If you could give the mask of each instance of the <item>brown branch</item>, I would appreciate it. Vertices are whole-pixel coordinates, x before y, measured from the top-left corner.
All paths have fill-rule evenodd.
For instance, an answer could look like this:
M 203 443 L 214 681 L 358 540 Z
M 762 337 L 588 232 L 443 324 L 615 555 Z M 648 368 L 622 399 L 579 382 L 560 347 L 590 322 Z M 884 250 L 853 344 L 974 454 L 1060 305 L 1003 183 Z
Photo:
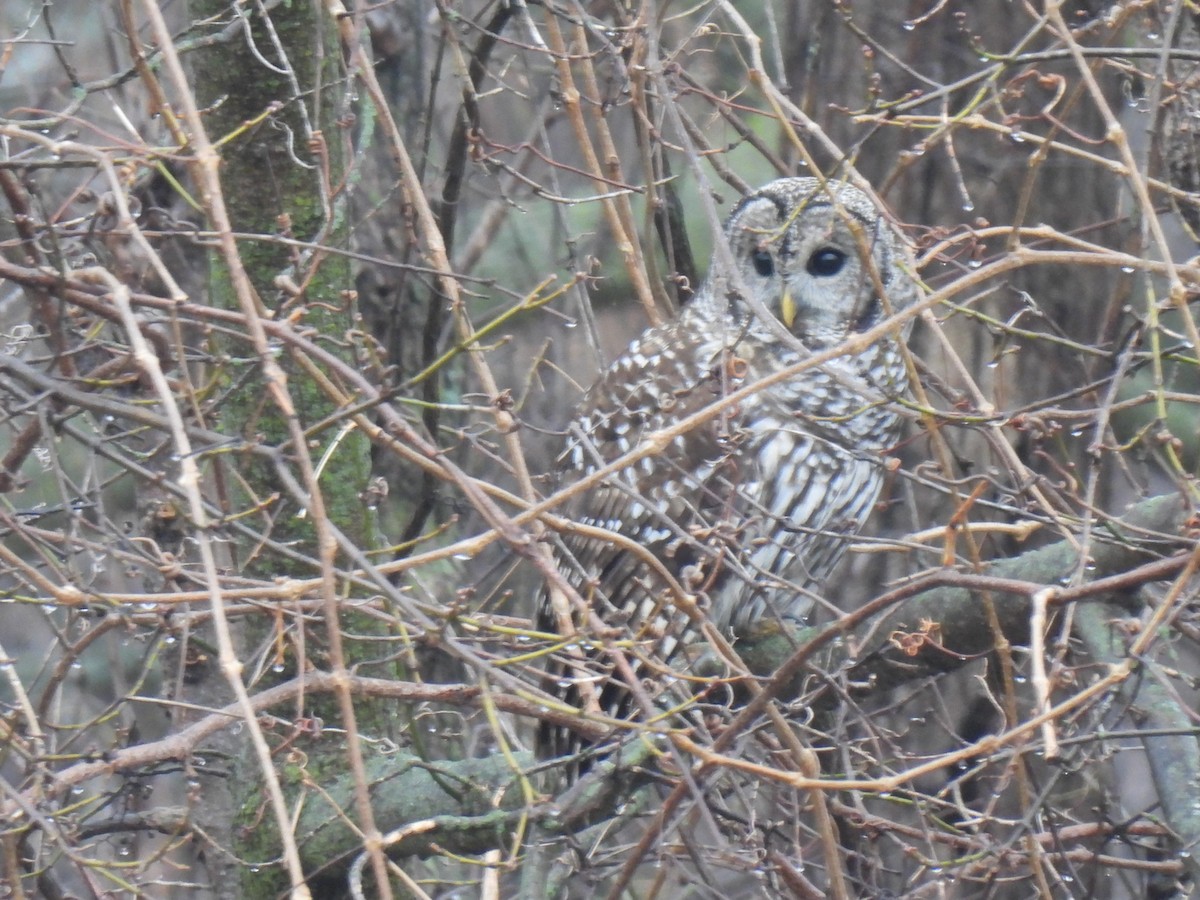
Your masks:
M 144 768 L 169 760 L 186 760 L 202 753 L 205 739 L 244 720 L 241 704 L 235 702 L 215 711 L 163 739 L 113 751 L 102 759 L 76 763 L 54 774 L 49 784 L 40 785 L 23 796 L 28 803 L 59 798 L 73 787 L 97 778 L 121 774 L 133 774 Z M 434 703 L 478 709 L 483 707 L 483 689 L 475 684 L 422 684 L 346 675 L 345 686 L 355 695 L 394 700 L 405 703 Z M 592 739 L 599 739 L 609 732 L 607 725 L 580 723 L 577 716 L 548 709 L 534 699 L 499 692 L 491 694 L 491 700 L 499 710 L 531 719 L 536 718 L 571 727 Z M 311 672 L 250 696 L 250 706 L 255 714 L 261 714 L 304 693 L 332 693 L 337 687 L 337 679 L 332 673 Z M 11 823 L 20 815 L 19 807 L 6 800 L 0 807 L 0 816 Z

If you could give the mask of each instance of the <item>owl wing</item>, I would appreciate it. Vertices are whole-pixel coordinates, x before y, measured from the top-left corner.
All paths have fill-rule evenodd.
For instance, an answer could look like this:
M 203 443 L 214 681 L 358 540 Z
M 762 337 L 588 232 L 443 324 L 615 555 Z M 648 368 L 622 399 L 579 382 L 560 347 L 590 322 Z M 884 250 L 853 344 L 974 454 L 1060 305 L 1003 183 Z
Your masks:
M 606 626 L 623 627 L 634 642 L 626 652 L 638 672 L 669 659 L 690 622 L 673 606 L 666 581 L 644 558 L 648 552 L 677 580 L 686 580 L 685 574 L 708 550 L 700 533 L 727 502 L 712 476 L 730 456 L 720 437 L 723 425 L 714 418 L 673 438 L 663 452 L 643 458 L 569 498 L 558 511 L 578 524 L 615 533 L 626 541 L 571 530 L 563 535 L 560 569 Z M 688 339 L 693 330 L 669 323 L 645 334 L 591 387 L 569 428 L 558 469 L 559 486 L 565 488 L 634 450 L 648 436 L 683 420 L 720 397 L 720 383 L 712 378 L 702 347 Z M 612 660 L 607 654 L 566 650 L 547 669 L 566 700 L 578 706 L 580 693 L 572 684 L 578 680 L 594 681 L 600 708 L 613 717 L 627 718 L 633 705 L 627 686 L 611 673 Z M 541 745 L 555 755 L 574 753 L 581 746 L 571 735 L 544 728 Z M 548 602 L 541 610 L 540 625 L 545 632 L 558 630 Z M 592 632 L 578 614 L 575 619 L 582 635 Z M 629 548 L 630 542 L 644 549 L 640 552 Z
M 617 533 L 652 554 L 686 590 L 717 597 L 728 579 L 745 577 L 743 546 L 765 528 L 762 489 L 771 476 L 761 471 L 763 433 L 794 443 L 789 433 L 797 431 L 797 421 L 764 393 L 727 407 L 672 437 L 661 452 L 643 457 L 592 488 L 570 497 L 561 512 L 576 522 Z M 748 378 L 750 365 L 711 337 L 712 323 L 698 324 L 685 317 L 648 332 L 610 368 L 588 394 L 571 426 L 560 462 L 560 484 L 565 487 L 635 449 L 649 435 L 669 429 L 721 399 Z M 563 572 L 590 600 L 602 619 L 611 624 L 633 621 L 635 636 L 647 625 L 662 630 L 669 592 L 663 578 L 645 563 L 645 554 L 594 534 L 566 534 Z M 686 627 L 681 616 L 666 613 L 673 632 Z M 669 656 L 675 641 L 662 641 L 660 655 Z M 765 418 L 774 422 L 763 430 Z

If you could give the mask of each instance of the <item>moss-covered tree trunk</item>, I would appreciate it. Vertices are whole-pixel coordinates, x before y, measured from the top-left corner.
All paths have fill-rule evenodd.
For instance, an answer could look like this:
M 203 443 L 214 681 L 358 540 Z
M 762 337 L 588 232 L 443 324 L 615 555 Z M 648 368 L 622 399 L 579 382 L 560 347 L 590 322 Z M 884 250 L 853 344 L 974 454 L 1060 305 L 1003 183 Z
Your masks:
M 348 98 L 336 28 L 317 3 L 294 2 L 273 5 L 266 20 L 255 5 L 236 5 L 243 18 L 233 37 L 194 54 L 194 84 L 209 138 L 220 150 L 223 194 L 243 264 L 265 317 L 287 318 L 312 333 L 320 344 L 348 360 L 352 350 L 343 337 L 356 326 L 349 259 L 334 251 L 347 243 L 343 113 Z M 269 545 L 244 541 L 230 545 L 230 566 L 258 577 L 313 576 L 317 558 L 313 511 L 279 477 L 275 467 L 307 453 L 318 473 L 318 484 L 329 521 L 359 547 L 371 546 L 371 514 L 361 499 L 370 473 L 369 445 L 357 431 L 342 432 L 343 417 L 322 384 L 318 365 L 283 346 L 276 360 L 286 374 L 288 391 L 309 444 L 295 447 L 284 414 L 265 388 L 261 361 L 247 340 L 218 337 L 212 348 L 217 362 L 210 381 L 220 400 L 212 407 L 217 429 L 246 443 L 279 448 L 278 464 L 246 452 L 227 455 L 212 474 L 227 515 L 244 520 L 273 545 L 290 547 L 304 561 L 269 552 Z M 226 832 L 220 839 L 239 859 L 264 866 L 225 868 L 218 890 L 222 896 L 273 896 L 287 885 L 270 874 L 280 854 L 276 824 L 259 791 L 263 779 L 242 735 L 224 735 L 221 748 L 230 753 L 230 791 L 200 798 L 209 805 L 206 818 Z M 344 622 L 316 622 L 284 610 L 282 616 L 243 619 L 234 632 L 246 673 L 267 671 L 270 679 L 325 665 L 330 629 L 346 627 Z M 226 260 L 214 252 L 211 257 L 210 301 L 213 306 L 239 310 Z M 191 699 L 210 707 L 226 701 L 228 689 L 215 669 Z M 191 4 L 192 18 L 229 22 L 230 6 L 225 0 L 197 0 Z M 305 713 L 332 725 L 340 724 L 336 705 L 325 696 L 306 703 Z M 222 869 L 218 854 L 210 854 L 210 864 Z
M 265 309 L 275 316 L 302 316 L 303 324 L 330 338 L 327 345 L 336 351 L 355 318 L 349 259 L 317 248 L 345 246 L 346 236 L 342 131 L 337 118 L 345 97 L 336 32 L 314 4 L 290 3 L 273 8 L 269 30 L 258 15 L 246 12 L 246 38 L 216 46 L 196 57 L 195 83 L 211 139 L 221 142 L 222 180 L 226 202 L 235 231 L 256 236 L 241 243 L 241 258 Z M 239 433 L 248 440 L 276 445 L 287 439 L 286 424 L 271 406 L 257 373 L 257 362 L 241 344 L 225 362 L 224 384 L 232 388 L 219 410 L 224 430 Z M 355 439 L 340 445 L 322 466 L 321 485 L 331 519 L 351 538 L 359 542 L 368 535 L 369 519 L 359 498 L 370 467 L 365 440 Z M 336 413 L 336 409 L 305 370 L 286 357 L 281 360 L 302 424 L 307 428 Z M 293 500 L 281 495 L 279 505 L 266 510 L 274 519 L 275 538 L 286 541 L 311 539 L 312 528 Z M 266 465 L 246 458 L 238 461 L 248 491 L 261 500 L 280 488 Z M 222 262 L 213 256 L 212 303 L 237 308 Z M 229 5 L 218 0 L 198 0 L 192 4 L 196 17 L 225 14 Z M 308 435 L 313 443 L 306 450 L 316 459 L 337 435 L 329 430 Z

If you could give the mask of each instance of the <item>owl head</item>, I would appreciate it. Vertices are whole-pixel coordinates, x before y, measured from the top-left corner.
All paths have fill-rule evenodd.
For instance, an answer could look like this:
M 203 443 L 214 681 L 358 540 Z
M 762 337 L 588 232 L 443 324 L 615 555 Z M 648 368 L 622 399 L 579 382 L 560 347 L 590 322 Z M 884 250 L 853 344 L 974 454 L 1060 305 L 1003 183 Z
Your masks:
M 741 201 L 728 218 L 726 233 L 738 274 L 728 282 L 731 312 L 764 337 L 774 329 L 763 329 L 754 321 L 764 309 L 812 351 L 837 345 L 853 333 L 865 331 L 916 300 L 919 292 L 904 239 L 864 193 L 846 183 L 794 177 L 774 180 Z

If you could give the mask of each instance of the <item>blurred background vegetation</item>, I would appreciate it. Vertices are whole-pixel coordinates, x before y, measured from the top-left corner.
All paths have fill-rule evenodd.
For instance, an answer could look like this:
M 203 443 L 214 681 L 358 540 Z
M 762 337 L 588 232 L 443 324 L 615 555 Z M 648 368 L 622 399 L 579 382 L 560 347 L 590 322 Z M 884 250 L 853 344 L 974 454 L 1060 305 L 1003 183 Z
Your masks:
M 0 882 L 7 896 L 1187 897 L 1195 892 L 1200 823 L 1194 538 L 1200 423 L 1196 405 L 1197 11 L 1183 2 L 583 2 L 396 0 L 357 5 L 259 0 L 11 0 L 0 7 Z M 557 717 L 594 736 L 604 730 L 562 710 L 540 679 L 540 658 L 556 645 L 530 622 L 553 566 L 554 456 L 569 413 L 598 372 L 646 325 L 673 314 L 705 275 L 722 216 L 747 191 L 781 174 L 858 178 L 907 234 L 931 297 L 911 341 L 915 386 L 884 499 L 826 595 L 845 615 L 828 645 L 738 643 L 772 699 L 758 717 L 716 712 L 708 736 L 658 735 L 693 765 L 684 776 L 655 749 L 596 775 L 600 794 L 552 796 L 529 747 L 538 719 Z

